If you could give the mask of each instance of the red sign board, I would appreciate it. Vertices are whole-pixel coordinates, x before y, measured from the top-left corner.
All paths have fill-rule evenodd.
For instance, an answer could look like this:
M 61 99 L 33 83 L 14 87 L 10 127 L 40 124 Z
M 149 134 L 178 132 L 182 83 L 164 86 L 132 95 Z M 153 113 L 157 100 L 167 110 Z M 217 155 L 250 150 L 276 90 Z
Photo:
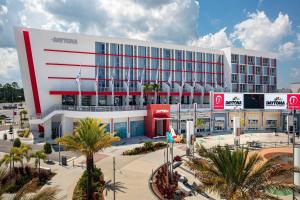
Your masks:
M 287 94 L 287 108 L 289 109 L 293 109 L 300 110 L 300 94 Z
M 214 94 L 214 104 L 213 108 L 216 109 L 224 109 L 224 94 Z

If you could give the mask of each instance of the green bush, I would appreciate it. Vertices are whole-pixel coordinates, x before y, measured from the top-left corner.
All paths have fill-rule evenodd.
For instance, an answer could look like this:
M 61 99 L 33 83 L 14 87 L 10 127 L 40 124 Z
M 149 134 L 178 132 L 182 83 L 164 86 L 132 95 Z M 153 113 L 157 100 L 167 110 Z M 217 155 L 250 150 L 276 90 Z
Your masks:
M 47 142 L 45 143 L 43 149 L 44 147 L 44 151 L 47 155 L 52 153 L 52 151 L 51 144 Z
M 97 199 L 101 199 L 102 195 L 104 188 L 105 183 L 104 178 L 104 176 L 101 170 L 101 169 L 95 167 L 94 165 L 93 176 L 93 183 L 92 187 L 94 192 L 96 192 L 98 197 Z M 85 170 L 83 174 L 79 180 L 74 190 L 73 195 L 73 200 L 78 200 L 85 199 L 82 197 L 86 196 L 87 182 L 87 170 Z
M 20 147 L 21 146 L 21 142 L 19 138 L 17 138 L 14 140 L 13 147 Z
M 167 145 L 167 143 L 163 142 L 155 142 L 157 143 L 149 142 L 145 142 L 143 146 L 134 148 L 132 149 L 127 150 L 122 153 L 124 155 L 136 155 L 150 152 L 158 150 L 166 147 Z
M 25 135 L 22 135 L 26 138 L 28 138 L 30 134 L 30 130 L 27 128 L 26 128 L 23 133 Z

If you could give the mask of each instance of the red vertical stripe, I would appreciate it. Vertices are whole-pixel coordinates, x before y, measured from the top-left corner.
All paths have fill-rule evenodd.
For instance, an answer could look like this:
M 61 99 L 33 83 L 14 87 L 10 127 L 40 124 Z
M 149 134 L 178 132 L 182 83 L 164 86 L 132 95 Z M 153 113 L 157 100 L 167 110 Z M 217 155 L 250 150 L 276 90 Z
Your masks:
M 23 34 L 25 46 L 27 59 L 29 71 L 31 82 L 33 96 L 35 108 L 36 115 L 41 114 L 41 109 L 40 104 L 38 91 L 37 87 L 37 83 L 35 73 L 34 64 L 32 55 L 30 39 L 28 31 L 23 31 Z

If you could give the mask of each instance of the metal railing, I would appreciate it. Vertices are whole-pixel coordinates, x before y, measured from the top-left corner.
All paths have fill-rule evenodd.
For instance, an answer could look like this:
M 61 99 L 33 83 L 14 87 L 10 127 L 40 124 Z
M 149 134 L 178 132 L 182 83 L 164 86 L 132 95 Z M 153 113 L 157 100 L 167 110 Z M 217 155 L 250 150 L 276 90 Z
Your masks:
M 44 112 L 39 115 L 34 115 L 30 116 L 30 119 L 42 119 L 51 113 L 57 110 L 68 111 L 73 111 L 92 112 L 106 112 L 121 111 L 140 110 L 146 110 L 146 107 L 144 106 L 78 106 L 62 105 L 58 104 L 53 106 Z

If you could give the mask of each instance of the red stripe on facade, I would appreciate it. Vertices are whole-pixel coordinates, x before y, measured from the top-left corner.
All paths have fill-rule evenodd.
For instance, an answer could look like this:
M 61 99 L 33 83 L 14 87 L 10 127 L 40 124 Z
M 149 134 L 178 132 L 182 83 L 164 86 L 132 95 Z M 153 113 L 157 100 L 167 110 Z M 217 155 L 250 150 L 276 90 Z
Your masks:
M 218 64 L 223 66 L 224 64 L 225 63 L 217 62 L 208 62 L 193 60 L 180 60 L 172 58 L 161 58 L 146 56 L 134 56 L 123 54 L 112 54 L 106 53 L 102 54 L 102 53 L 91 52 L 79 51 L 67 50 L 49 49 L 45 48 L 44 51 L 49 52 L 69 53 L 82 54 L 94 55 L 101 56 L 116 56 L 120 57 L 137 58 L 142 58 L 158 60 L 166 60 L 171 61 L 184 62 L 188 62 L 204 64 Z
M 49 91 L 49 94 L 52 95 L 79 95 L 79 92 L 77 91 Z M 92 96 L 96 95 L 96 92 L 94 91 L 81 91 L 81 95 Z M 98 95 L 111 96 L 113 92 L 109 91 L 100 91 L 99 90 Z M 127 94 L 127 92 L 114 92 L 114 95 L 117 96 L 126 96 Z M 141 92 L 129 92 L 129 95 L 133 96 L 137 96 L 141 95 Z M 170 96 L 179 96 L 179 92 L 170 92 Z M 167 92 L 158 92 L 158 95 L 163 96 L 167 96 Z M 152 92 L 144 92 L 144 95 L 153 95 L 156 93 Z M 182 95 L 185 96 L 189 96 L 192 94 L 189 92 L 183 92 Z M 199 92 L 196 92 L 195 91 L 194 96 L 200 96 L 203 95 Z M 209 96 L 209 93 L 205 91 L 204 96 Z
M 57 66 L 74 67 L 87 67 L 94 68 L 111 69 L 117 69 L 134 70 L 143 70 L 145 69 L 147 71 L 156 71 L 157 69 L 149 68 L 139 68 L 135 67 L 117 66 L 104 66 L 88 65 L 72 64 L 54 63 L 46 63 L 47 66 Z M 162 69 L 158 69 L 160 72 L 184 72 L 196 74 L 223 74 L 223 72 L 196 72 L 192 70 L 172 70 Z
M 30 40 L 29 33 L 28 31 L 23 31 L 23 36 L 25 45 L 27 60 L 29 71 L 31 83 L 33 96 L 34 101 L 35 109 L 36 114 L 41 114 L 41 109 L 40 104 L 38 91 L 36 78 L 32 53 Z

